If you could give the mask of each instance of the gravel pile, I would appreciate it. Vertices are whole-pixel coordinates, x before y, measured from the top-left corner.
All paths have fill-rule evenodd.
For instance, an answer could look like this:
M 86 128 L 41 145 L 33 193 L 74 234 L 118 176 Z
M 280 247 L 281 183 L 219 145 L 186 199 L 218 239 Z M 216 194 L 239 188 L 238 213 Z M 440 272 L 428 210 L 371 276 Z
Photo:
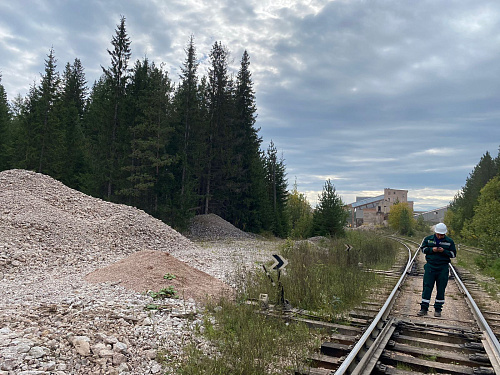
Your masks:
M 206 214 L 204 215 L 196 215 L 191 221 L 188 232 L 186 236 L 194 240 L 208 241 L 229 240 L 227 239 L 236 240 L 242 240 L 255 238 L 255 235 L 247 233 L 241 230 L 217 215 L 213 214 Z
M 69 188 L 45 175 L 22 170 L 8 170 L 0 173 L 0 375 L 83 374 L 160 374 L 181 358 L 183 345 L 191 339 L 190 327 L 202 325 L 202 311 L 196 291 L 202 283 L 208 291 L 222 291 L 225 287 L 223 282 L 235 285 L 234 271 L 242 267 L 256 267 L 258 263 L 269 260 L 274 243 L 248 240 L 205 243 L 199 246 L 160 221 L 135 208 L 114 204 L 90 197 Z M 168 281 L 159 278 L 164 273 L 177 275 L 174 285 L 179 290 L 185 288 L 184 298 L 153 301 L 144 289 L 155 290 Z M 159 311 L 149 311 L 144 308 L 153 302 L 163 305 Z M 209 238 L 220 238 L 218 234 Z

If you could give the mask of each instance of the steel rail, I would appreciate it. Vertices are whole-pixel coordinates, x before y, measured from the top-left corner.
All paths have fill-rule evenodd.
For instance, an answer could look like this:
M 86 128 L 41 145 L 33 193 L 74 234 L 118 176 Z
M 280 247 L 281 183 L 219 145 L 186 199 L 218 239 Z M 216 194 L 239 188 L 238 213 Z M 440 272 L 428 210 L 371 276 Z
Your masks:
M 381 322 L 386 318 L 395 300 L 396 295 L 401 285 L 404 281 L 411 268 L 420 248 L 420 246 L 412 257 L 410 248 L 399 239 L 392 238 L 403 244 L 408 250 L 409 255 L 407 264 L 405 270 L 383 306 L 370 325 L 351 351 L 339 367 L 335 372 L 336 375 L 348 374 L 355 370 L 355 367 L 360 363 L 354 363 L 357 357 L 364 347 L 368 340 L 372 335 L 376 328 L 380 329 L 383 327 L 378 327 Z
M 450 262 L 449 266 L 461 291 L 465 295 L 466 301 L 469 305 L 472 311 L 474 317 L 479 327 L 485 336 L 485 340 L 482 342 L 487 341 L 485 347 L 492 365 L 496 373 L 500 375 L 500 344 L 496 336 L 490 327 L 476 303 L 456 271 L 455 267 Z M 410 242 L 417 243 L 416 241 L 407 240 Z
M 490 347 L 489 353 L 490 355 L 490 361 L 491 361 L 496 373 L 500 373 L 500 344 L 498 340 L 475 302 L 473 298 L 460 278 L 454 267 L 450 263 L 450 268 L 462 292 L 466 295 L 466 300 L 471 308 L 473 314 L 481 330 L 485 334 L 487 343 Z

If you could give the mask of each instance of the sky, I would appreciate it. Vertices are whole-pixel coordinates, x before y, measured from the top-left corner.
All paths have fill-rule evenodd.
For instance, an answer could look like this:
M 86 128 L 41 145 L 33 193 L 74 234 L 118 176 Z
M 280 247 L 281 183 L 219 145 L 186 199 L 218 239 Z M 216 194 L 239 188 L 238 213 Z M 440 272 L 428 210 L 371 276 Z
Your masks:
M 9 100 L 26 95 L 31 85 L 39 83 L 49 51 L 53 48 L 59 72 L 76 58 L 80 58 L 90 87 L 102 75 L 102 67 L 110 67 L 111 40 L 122 15 L 126 20 L 126 29 L 131 41 L 132 62 L 146 57 L 157 65 L 163 64 L 173 82 L 179 82 L 180 68 L 186 57 L 185 49 L 192 35 L 199 62 L 199 77 L 206 73 L 213 44 L 220 41 L 230 52 L 230 71 L 236 74 L 244 51 L 248 52 L 257 105 L 257 123 L 264 150 L 273 142 L 284 160 L 291 189 L 294 183 L 314 207 L 326 181 L 330 179 L 344 203 L 353 203 L 356 198 L 381 195 L 386 188 L 407 190 L 415 210 L 423 211 L 446 206 L 465 184 L 466 179 L 487 151 L 496 158 L 500 144 L 500 2 L 481 0 L 186 0 L 20 0 L 14 1 L 0 0 L 0 72 Z

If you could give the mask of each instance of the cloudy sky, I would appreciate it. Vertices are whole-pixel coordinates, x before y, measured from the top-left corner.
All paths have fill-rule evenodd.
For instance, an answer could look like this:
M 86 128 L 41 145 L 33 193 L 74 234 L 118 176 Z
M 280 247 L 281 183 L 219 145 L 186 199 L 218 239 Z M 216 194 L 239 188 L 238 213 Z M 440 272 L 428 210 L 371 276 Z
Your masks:
M 497 157 L 500 137 L 500 2 L 481 0 L 333 0 L 84 0 L 0 1 L 0 73 L 10 101 L 18 94 L 25 96 L 30 85 L 39 81 L 49 49 L 53 47 L 60 71 L 77 57 L 81 60 L 90 86 L 102 74 L 101 66 L 110 66 L 108 49 L 121 15 L 125 16 L 134 61 L 146 56 L 157 64 L 163 63 L 173 81 L 177 82 L 189 37 L 193 34 L 200 65 L 200 76 L 206 71 L 210 49 L 215 41 L 221 41 L 231 52 L 232 68 L 237 71 L 244 49 L 249 52 L 258 110 L 258 121 L 264 149 L 273 141 L 285 159 L 290 185 L 296 180 L 299 189 L 314 204 L 327 179 L 331 180 L 345 203 L 353 202 L 356 196 L 382 195 L 384 188 L 407 189 L 417 211 L 445 206 L 465 183 L 466 178 L 485 152 Z

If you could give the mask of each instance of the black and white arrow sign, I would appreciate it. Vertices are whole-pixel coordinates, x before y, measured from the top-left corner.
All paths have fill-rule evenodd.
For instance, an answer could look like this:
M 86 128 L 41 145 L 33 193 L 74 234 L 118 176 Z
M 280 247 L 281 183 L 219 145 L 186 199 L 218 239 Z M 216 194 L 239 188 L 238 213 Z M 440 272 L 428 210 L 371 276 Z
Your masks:
M 352 246 L 347 244 L 345 244 L 346 250 L 348 253 L 352 248 Z
M 284 258 L 277 254 L 276 254 L 271 255 L 275 258 L 275 262 L 272 266 L 271 268 L 277 270 L 284 269 L 288 263 L 288 260 Z

